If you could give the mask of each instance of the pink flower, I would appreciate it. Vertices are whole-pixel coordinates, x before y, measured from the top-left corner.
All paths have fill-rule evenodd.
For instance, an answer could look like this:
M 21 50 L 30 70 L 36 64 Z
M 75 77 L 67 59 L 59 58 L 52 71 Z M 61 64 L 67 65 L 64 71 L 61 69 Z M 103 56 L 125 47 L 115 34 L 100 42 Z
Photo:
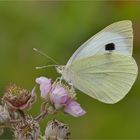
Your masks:
M 82 109 L 80 105 L 80 104 L 73 100 L 70 100 L 67 104 L 64 109 L 64 113 L 65 112 L 75 117 L 78 117 L 84 115 L 86 113 L 85 110 Z
M 80 104 L 75 101 L 75 90 L 69 87 L 64 84 L 63 84 L 60 82 L 55 82 L 52 84 L 51 85 L 51 80 L 45 77 L 39 77 L 41 78 L 36 78 L 36 83 L 40 84 L 41 96 L 43 98 L 48 99 L 47 101 L 49 102 L 51 107 L 54 107 L 52 108 L 56 110 L 55 111 L 59 109 L 63 109 L 63 111 L 75 117 L 78 117 L 83 115 L 87 112 L 81 108 Z
M 58 109 L 65 105 L 68 99 L 69 99 L 68 92 L 66 89 L 58 85 L 55 87 L 54 88 L 50 94 L 50 98 L 51 102 L 55 105 L 56 109 Z
M 40 78 L 36 78 L 36 83 L 40 84 L 41 97 L 46 99 L 48 96 L 49 91 L 50 93 L 51 87 L 51 80 L 45 77 L 38 77 Z

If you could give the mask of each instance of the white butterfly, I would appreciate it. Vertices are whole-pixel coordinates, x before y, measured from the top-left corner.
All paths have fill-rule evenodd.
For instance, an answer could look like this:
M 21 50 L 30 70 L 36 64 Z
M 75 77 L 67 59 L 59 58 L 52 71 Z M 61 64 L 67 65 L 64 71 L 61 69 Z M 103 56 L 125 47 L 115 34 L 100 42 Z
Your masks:
M 76 50 L 76 51 L 69 60 L 65 66 L 61 66 L 57 67 L 57 71 L 62 74 L 62 78 L 67 82 L 72 84 L 76 88 L 88 95 L 102 102 L 111 104 L 115 103 L 119 101 L 128 93 L 135 81 L 138 73 L 138 68 L 136 63 L 132 56 L 133 46 L 133 34 L 132 23 L 128 19 L 123 21 L 117 22 L 110 25 L 92 37 Z

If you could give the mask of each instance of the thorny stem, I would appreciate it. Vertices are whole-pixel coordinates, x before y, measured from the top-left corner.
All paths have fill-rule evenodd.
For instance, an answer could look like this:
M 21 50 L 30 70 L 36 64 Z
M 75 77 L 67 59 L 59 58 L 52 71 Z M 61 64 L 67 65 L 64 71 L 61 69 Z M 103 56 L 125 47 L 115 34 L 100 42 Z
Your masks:
M 23 120 L 25 120 L 25 115 L 23 111 L 19 109 L 17 110 Z
M 5 125 L 7 124 L 3 125 L 0 125 L 0 128 L 11 128 L 11 125 L 9 124 Z
M 44 112 L 40 112 L 42 113 L 38 115 L 35 119 L 39 124 L 48 114 L 48 112 L 46 111 L 42 111 Z
M 47 102 L 43 102 L 41 105 L 41 111 L 42 113 L 45 109 L 46 111 Z
M 41 113 L 34 119 L 39 123 L 48 115 L 47 108 L 46 109 L 47 102 L 43 102 L 41 105 Z
M 20 119 L 16 120 L 10 120 L 10 123 L 18 123 L 22 120 Z
M 9 111 L 10 116 L 12 120 L 15 120 L 16 118 L 15 112 Z

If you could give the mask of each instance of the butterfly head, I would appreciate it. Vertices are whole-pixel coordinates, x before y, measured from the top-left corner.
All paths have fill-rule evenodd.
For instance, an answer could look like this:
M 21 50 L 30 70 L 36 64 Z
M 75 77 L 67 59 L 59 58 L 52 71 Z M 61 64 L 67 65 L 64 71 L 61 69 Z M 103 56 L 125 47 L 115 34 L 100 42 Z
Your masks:
M 61 65 L 57 66 L 56 65 L 56 70 L 60 75 L 61 73 L 61 79 L 65 80 L 67 83 L 71 83 L 71 81 L 68 74 L 68 69 L 65 67 L 67 66 Z
M 65 68 L 65 66 L 61 65 L 57 66 L 56 67 L 56 71 L 60 74 L 62 74 Z

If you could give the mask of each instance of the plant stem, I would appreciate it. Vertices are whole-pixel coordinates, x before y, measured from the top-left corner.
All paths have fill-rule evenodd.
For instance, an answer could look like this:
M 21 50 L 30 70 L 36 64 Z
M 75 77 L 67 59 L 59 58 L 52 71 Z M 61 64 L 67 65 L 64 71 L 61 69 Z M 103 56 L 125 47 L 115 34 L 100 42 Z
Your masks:
M 19 120 L 10 120 L 10 123 L 17 123 L 21 121 L 21 119 L 17 119 Z
M 17 110 L 23 120 L 25 120 L 25 115 L 23 111 L 19 109 Z
M 46 111 L 42 111 L 44 112 L 40 112 L 42 113 L 38 115 L 35 119 L 39 124 L 48 114 L 48 112 Z
M 7 124 L 3 125 L 0 125 L 0 128 L 11 128 L 11 125 L 9 124 L 5 125 Z

